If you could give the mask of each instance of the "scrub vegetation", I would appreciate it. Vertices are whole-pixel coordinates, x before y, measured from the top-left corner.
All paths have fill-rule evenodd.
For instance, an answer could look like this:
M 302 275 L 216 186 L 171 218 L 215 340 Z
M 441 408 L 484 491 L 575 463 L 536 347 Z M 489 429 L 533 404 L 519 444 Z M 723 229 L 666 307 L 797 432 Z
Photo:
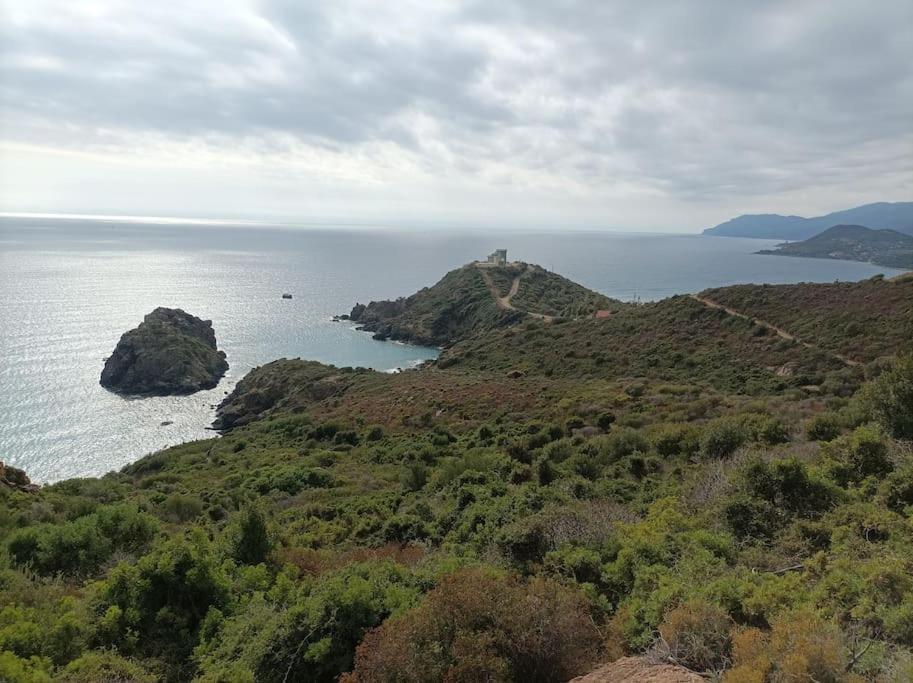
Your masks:
M 864 292 L 902 285 L 868 282 L 840 285 L 844 307 L 817 306 L 801 323 L 791 300 L 829 302 L 834 285 L 718 290 L 712 296 L 781 324 L 814 327 L 818 346 L 843 352 L 873 349 L 854 367 L 684 296 L 642 306 L 618 305 L 610 317 L 534 320 L 522 316 L 504 328 L 461 333 L 435 365 L 394 375 L 291 360 L 277 361 L 252 372 L 222 406 L 222 436 L 166 449 L 99 479 L 74 479 L 32 490 L 8 467 L 0 491 L 0 679 L 12 681 L 564 681 L 627 654 L 675 664 L 728 683 L 798 681 L 903 681 L 913 677 L 913 351 L 898 329 L 907 324 L 910 300 L 880 304 L 878 323 L 846 338 L 848 321 L 873 315 Z

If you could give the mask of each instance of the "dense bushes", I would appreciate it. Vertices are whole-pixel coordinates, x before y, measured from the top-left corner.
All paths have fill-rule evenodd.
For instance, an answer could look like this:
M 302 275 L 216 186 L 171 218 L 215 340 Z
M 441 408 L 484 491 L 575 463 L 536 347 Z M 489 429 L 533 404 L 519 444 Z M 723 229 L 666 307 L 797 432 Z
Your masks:
M 117 549 L 133 551 L 141 550 L 154 536 L 157 526 L 152 517 L 131 507 L 115 505 L 101 508 L 96 512 L 62 524 L 41 524 L 20 529 L 10 535 L 7 545 L 11 559 L 16 564 L 30 567 L 39 573 L 47 575 L 59 572 L 68 575 L 94 573 Z
M 278 582 L 269 595 L 276 603 L 257 595 L 242 613 L 224 620 L 216 619 L 204 633 L 203 642 L 197 650 L 204 681 L 238 680 L 275 681 L 332 681 L 352 667 L 355 649 L 367 630 L 380 624 L 386 618 L 416 604 L 424 579 L 391 562 L 357 564 L 321 578 L 312 584 L 284 595 Z
M 853 483 L 857 484 L 869 477 L 882 478 L 894 469 L 889 456 L 888 445 L 882 433 L 876 428 L 864 426 L 856 429 L 852 434 L 827 444 L 824 452 L 831 459 L 828 463 L 830 475 L 843 487 Z
M 738 538 L 769 538 L 795 517 L 811 518 L 829 509 L 839 497 L 839 493 L 833 485 L 811 472 L 805 464 L 796 459 L 780 459 L 769 462 L 755 457 L 739 473 L 737 485 L 739 493 L 726 504 L 724 513 L 728 525 Z
M 0 486 L 0 680 L 333 681 L 348 671 L 350 680 L 564 680 L 609 657 L 642 653 L 739 683 L 811 680 L 904 680 L 913 656 L 913 450 L 894 436 L 885 410 L 872 409 L 871 389 L 850 399 L 800 391 L 771 398 L 725 395 L 698 385 L 661 385 L 646 379 L 549 381 L 461 376 L 454 384 L 466 400 L 431 392 L 424 372 L 397 375 L 401 395 L 388 396 L 386 382 L 368 373 L 355 377 L 347 394 L 319 405 L 320 415 L 281 414 L 222 438 L 175 447 L 101 480 L 73 480 L 30 493 Z M 814 413 L 836 428 L 807 436 L 802 428 Z M 571 324 L 536 327 L 543 344 L 564 333 Z M 500 399 L 477 408 L 480 381 Z M 380 410 L 396 402 L 396 420 Z
M 838 415 L 830 412 L 825 412 L 814 416 L 806 425 L 806 435 L 810 441 L 829 441 L 837 437 L 841 432 L 842 428 L 842 424 Z
M 588 670 L 598 656 L 600 637 L 589 616 L 587 602 L 581 594 L 546 579 L 523 580 L 474 569 L 451 575 L 427 595 L 418 607 L 390 620 L 367 635 L 357 651 L 354 673 L 344 679 L 351 683 L 368 683 L 394 680 L 408 682 L 507 680 L 538 682 L 563 681 Z
M 274 490 L 280 491 L 290 495 L 294 495 L 307 488 L 325 488 L 333 485 L 333 477 L 328 473 L 320 469 L 304 466 L 291 465 L 287 466 L 274 468 L 267 473 L 262 474 L 252 481 L 251 487 L 262 495 Z
M 756 629 L 748 629 L 735 633 L 733 640 L 733 669 L 726 673 L 723 679 L 725 683 L 779 682 L 798 681 L 828 681 L 836 683 L 853 680 L 846 672 L 847 656 L 839 631 L 833 624 L 829 624 L 807 613 L 778 619 L 769 633 Z
M 881 374 L 867 390 L 867 395 L 874 415 L 889 431 L 896 438 L 913 439 L 913 353 L 909 353 L 893 363 L 891 367 Z
M 198 629 L 211 608 L 221 608 L 227 603 L 229 595 L 229 579 L 205 536 L 200 532 L 187 537 L 170 540 L 143 557 L 135 564 L 122 563 L 115 567 L 103 585 L 95 609 L 98 619 L 98 636 L 102 643 L 120 648 L 124 651 L 166 656 L 171 661 L 182 662 L 196 641 Z

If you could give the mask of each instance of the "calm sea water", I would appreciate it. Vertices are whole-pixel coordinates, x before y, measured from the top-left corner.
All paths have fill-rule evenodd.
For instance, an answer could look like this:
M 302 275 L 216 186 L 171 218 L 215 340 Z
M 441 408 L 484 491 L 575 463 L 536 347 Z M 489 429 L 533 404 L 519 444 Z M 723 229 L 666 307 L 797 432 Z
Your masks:
M 359 365 L 387 371 L 408 367 L 436 355 L 436 350 L 377 341 L 330 317 L 349 310 L 354 302 L 405 295 L 436 281 L 444 272 L 504 246 L 512 258 L 538 263 L 608 295 L 623 299 L 653 299 L 731 283 L 854 280 L 894 271 L 859 263 L 753 255 L 771 241 L 689 236 L 570 233 L 555 234 L 408 232 L 385 230 L 310 229 L 129 223 L 79 220 L 0 218 L 0 459 L 25 469 L 36 482 L 100 475 L 165 446 L 213 435 L 205 429 L 214 417 L 212 408 L 250 368 L 283 357 L 298 357 L 341 365 Z M 226 351 L 231 369 L 216 389 L 184 397 L 120 398 L 97 384 L 102 365 L 121 335 L 156 306 L 179 307 L 213 322 L 220 348 Z M 293 300 L 280 299 L 283 292 L 293 293 Z

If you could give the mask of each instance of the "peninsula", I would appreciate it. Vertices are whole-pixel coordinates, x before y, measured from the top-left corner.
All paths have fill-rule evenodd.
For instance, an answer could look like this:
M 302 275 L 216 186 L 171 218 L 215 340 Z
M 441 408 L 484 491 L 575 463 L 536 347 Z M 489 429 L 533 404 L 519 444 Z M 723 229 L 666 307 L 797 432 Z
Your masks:
M 892 268 L 913 269 L 913 236 L 888 229 L 874 230 L 858 225 L 836 225 L 804 241 L 781 244 L 775 249 L 758 251 L 759 254 L 848 260 L 867 262 Z

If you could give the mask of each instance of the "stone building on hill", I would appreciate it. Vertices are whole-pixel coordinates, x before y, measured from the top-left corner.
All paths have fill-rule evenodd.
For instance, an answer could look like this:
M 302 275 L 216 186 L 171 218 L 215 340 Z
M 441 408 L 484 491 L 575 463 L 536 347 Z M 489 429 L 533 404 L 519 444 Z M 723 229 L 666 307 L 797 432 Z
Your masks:
M 506 265 L 507 261 L 507 249 L 497 249 L 491 254 L 487 258 L 486 263 L 496 266 L 501 266 Z

